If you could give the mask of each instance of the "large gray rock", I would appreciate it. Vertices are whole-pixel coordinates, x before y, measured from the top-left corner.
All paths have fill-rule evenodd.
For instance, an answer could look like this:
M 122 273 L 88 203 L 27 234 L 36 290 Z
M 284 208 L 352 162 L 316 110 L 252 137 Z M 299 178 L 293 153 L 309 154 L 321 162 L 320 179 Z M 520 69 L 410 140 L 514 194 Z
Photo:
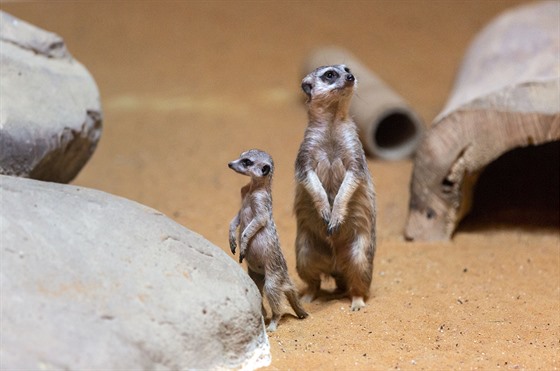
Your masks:
M 248 369 L 270 364 L 269 345 L 261 314 L 261 297 L 256 287 L 239 265 L 220 249 L 156 211 L 128 200 L 85 188 L 0 175 L 1 323 L 0 369 L 130 369 L 244 368 Z
M 0 11 L 0 90 L 1 94 L 0 115 L 0 174 L 12 175 L 66 183 L 75 177 L 91 156 L 101 135 L 102 114 L 98 89 L 87 69 L 69 55 L 61 36 L 45 31 Z

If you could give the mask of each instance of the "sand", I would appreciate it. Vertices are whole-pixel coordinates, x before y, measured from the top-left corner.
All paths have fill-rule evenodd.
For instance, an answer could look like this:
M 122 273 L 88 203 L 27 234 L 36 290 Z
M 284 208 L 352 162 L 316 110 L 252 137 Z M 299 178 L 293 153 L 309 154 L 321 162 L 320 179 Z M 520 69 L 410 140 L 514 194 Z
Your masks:
M 63 36 L 72 54 L 90 70 L 100 87 L 104 112 L 104 133 L 95 155 L 73 183 L 119 195 L 156 208 L 228 252 L 228 225 L 239 205 L 239 189 L 247 180 L 227 168 L 227 163 L 248 148 L 258 147 L 270 152 L 277 164 L 273 190 L 275 218 L 292 277 L 300 288 L 304 287 L 295 273 L 293 197 L 293 163 L 307 122 L 300 85 L 302 59 L 310 49 L 329 43 L 346 47 L 403 96 L 429 124 L 445 103 L 464 52 L 475 34 L 499 12 L 520 2 L 514 1 L 446 1 L 272 2 L 259 1 L 243 2 L 54 2 L 2 3 L 1 9 Z M 443 243 L 408 243 L 403 238 L 412 160 L 386 162 L 368 159 L 378 192 L 378 245 L 371 296 L 364 311 L 350 312 L 348 300 L 306 303 L 311 316 L 303 321 L 286 314 L 277 331 L 269 336 L 272 353 L 271 370 L 352 369 L 555 369 L 559 368 L 560 328 L 560 235 L 558 227 L 558 208 L 546 211 L 547 217 L 536 223 L 521 208 L 488 215 L 484 208 L 460 226 L 452 241 Z

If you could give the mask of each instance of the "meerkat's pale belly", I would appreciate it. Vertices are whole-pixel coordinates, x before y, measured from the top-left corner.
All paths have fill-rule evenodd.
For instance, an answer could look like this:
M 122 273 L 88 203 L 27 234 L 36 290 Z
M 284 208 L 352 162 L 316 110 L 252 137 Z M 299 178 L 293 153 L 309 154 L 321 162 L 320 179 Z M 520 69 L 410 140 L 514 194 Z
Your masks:
M 327 194 L 330 204 L 332 205 L 344 178 L 346 170 L 341 159 L 336 157 L 332 162 L 326 157 L 325 157 L 318 161 L 315 171 Z

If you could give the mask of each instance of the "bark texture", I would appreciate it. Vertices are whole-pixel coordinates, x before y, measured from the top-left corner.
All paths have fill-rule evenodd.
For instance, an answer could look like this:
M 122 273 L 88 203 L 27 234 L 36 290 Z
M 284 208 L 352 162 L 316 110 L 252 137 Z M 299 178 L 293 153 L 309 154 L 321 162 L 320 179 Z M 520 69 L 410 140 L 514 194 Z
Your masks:
M 404 236 L 410 240 L 444 240 L 450 238 L 462 218 L 470 210 L 473 188 L 481 171 L 490 163 L 506 152 L 517 148 L 560 141 L 560 2 L 542 2 L 521 7 L 505 12 L 487 26 L 475 39 L 465 57 L 450 98 L 443 111 L 438 115 L 417 151 L 412 178 L 408 218 Z

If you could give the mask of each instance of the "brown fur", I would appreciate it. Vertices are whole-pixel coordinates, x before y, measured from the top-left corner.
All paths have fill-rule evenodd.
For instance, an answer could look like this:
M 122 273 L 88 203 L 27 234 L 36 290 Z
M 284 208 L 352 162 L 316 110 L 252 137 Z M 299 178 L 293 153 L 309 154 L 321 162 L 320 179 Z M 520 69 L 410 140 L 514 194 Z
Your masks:
M 242 203 L 241 208 L 230 224 L 229 237 L 231 252 L 235 254 L 237 243 L 235 233 L 239 226 L 239 258 L 240 264 L 245 258 L 248 266 L 248 273 L 258 287 L 261 294 L 266 296 L 272 311 L 272 317 L 268 327 L 268 331 L 274 331 L 282 314 L 281 309 L 284 294 L 299 319 L 309 316 L 301 305 L 295 288 L 288 274 L 287 265 L 281 250 L 278 236 L 272 213 L 272 205 L 271 186 L 274 167 L 272 159 L 267 153 L 257 150 L 251 150 L 242 154 L 239 159 L 229 163 L 229 167 L 238 173 L 250 176 L 252 181 L 241 189 L 241 195 Z M 262 310 L 266 318 L 266 312 L 263 305 Z
M 373 262 L 376 246 L 375 219 L 376 213 L 374 189 L 362 146 L 358 138 L 356 125 L 349 116 L 348 109 L 356 81 L 346 66 L 336 65 L 318 68 L 303 79 L 302 87 L 308 96 L 308 110 L 309 122 L 296 161 L 296 192 L 294 208 L 297 220 L 296 254 L 298 274 L 307 285 L 305 299 L 312 300 L 317 297 L 323 275 L 334 276 L 337 286 L 336 294 L 349 296 L 352 300 L 352 310 L 358 310 L 364 307 L 372 279 Z

